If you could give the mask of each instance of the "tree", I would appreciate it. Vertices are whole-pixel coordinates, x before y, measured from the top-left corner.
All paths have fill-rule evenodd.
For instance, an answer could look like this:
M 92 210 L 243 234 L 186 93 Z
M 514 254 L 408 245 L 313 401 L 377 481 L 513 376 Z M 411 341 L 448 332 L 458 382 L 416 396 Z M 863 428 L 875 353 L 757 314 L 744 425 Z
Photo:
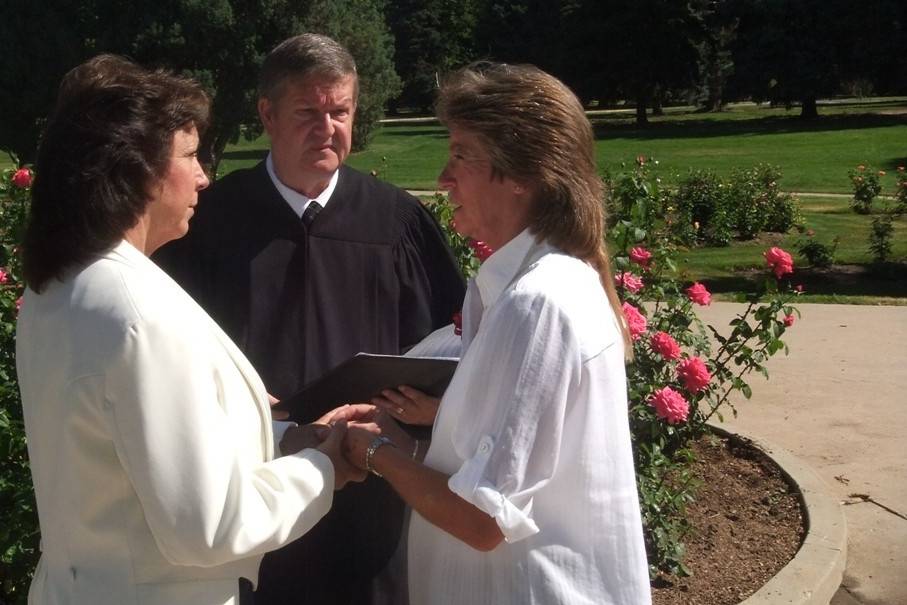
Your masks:
M 30 0 L 6 0 L 0 24 L 0 54 L 4 59 L 0 65 L 0 148 L 17 156 L 21 164 L 33 162 L 36 154 L 37 144 L 44 120 L 52 105 L 61 78 L 68 70 L 86 57 L 83 38 L 75 24 L 81 19 L 80 2 L 62 0 L 55 4 L 54 10 Z
M 758 100 L 765 100 L 790 106 L 798 101 L 801 105 L 801 117 L 808 118 L 817 116 L 817 98 L 837 92 L 840 87 L 842 58 L 846 56 L 853 44 L 853 31 L 850 26 L 855 12 L 861 10 L 860 5 L 846 0 L 734 0 L 734 10 L 740 18 L 737 41 L 732 45 L 736 70 L 731 82 L 739 96 L 749 95 Z
M 702 17 L 705 6 L 704 0 L 680 3 L 667 0 L 581 0 L 569 13 L 567 30 L 573 32 L 569 42 L 570 56 L 581 59 L 582 71 L 576 70 L 569 79 L 584 96 L 605 99 L 623 98 L 635 101 L 637 124 L 647 124 L 647 109 L 659 93 L 690 87 L 696 82 L 698 58 L 697 45 L 704 36 Z
M 366 144 L 387 97 L 396 93 L 398 82 L 391 65 L 392 43 L 382 16 L 383 0 L 304 1 L 282 0 L 165 0 L 141 4 L 140 10 L 124 10 L 119 0 L 61 1 L 50 11 L 24 0 L 9 0 L 16 4 L 0 23 L 0 49 L 21 60 L 0 64 L 1 81 L 20 83 L 0 90 L 0 148 L 12 150 L 24 161 L 32 161 L 43 119 L 50 112 L 59 80 L 67 70 L 101 51 L 123 54 L 146 66 L 165 67 L 194 76 L 209 90 L 213 100 L 212 125 L 201 145 L 215 167 L 226 145 L 237 140 L 243 125 L 251 138 L 261 133 L 255 108 L 258 71 L 265 55 L 283 39 L 306 30 L 322 31 L 346 44 L 357 60 L 363 92 L 356 127 L 357 145 Z M 42 35 L 51 30 L 54 36 Z
M 483 0 L 478 8 L 478 16 L 476 26 L 476 58 L 515 63 L 530 63 L 563 79 L 577 62 L 569 58 L 568 42 L 573 34 L 566 19 L 574 4 L 574 0 Z
M 308 29 L 330 36 L 346 46 L 356 60 L 360 83 L 360 93 L 353 133 L 353 150 L 363 149 L 368 143 L 388 101 L 399 93 L 401 85 L 393 66 L 394 42 L 384 18 L 384 0 L 314 0 L 302 21 Z
M 728 9 L 728 3 L 724 0 L 712 0 L 708 5 L 702 16 L 704 21 L 704 36 L 697 46 L 699 55 L 698 74 L 698 88 L 695 100 L 707 111 L 721 111 L 724 101 L 724 91 L 727 80 L 734 71 L 734 64 L 731 46 L 736 37 L 738 20 Z
M 427 110 L 432 104 L 439 79 L 444 73 L 468 63 L 475 58 L 474 39 L 478 6 L 477 0 L 401 0 L 391 3 L 388 12 L 388 23 L 397 42 L 394 55 L 395 67 L 403 82 L 401 94 L 392 103 L 392 108 L 401 105 Z

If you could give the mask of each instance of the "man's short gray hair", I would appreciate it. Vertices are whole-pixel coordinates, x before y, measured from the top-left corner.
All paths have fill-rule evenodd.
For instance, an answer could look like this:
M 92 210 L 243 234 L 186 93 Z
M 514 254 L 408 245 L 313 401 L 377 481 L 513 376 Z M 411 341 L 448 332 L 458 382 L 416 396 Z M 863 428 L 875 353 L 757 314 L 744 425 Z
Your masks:
M 352 75 L 355 81 L 354 99 L 358 97 L 358 81 L 356 65 L 352 56 L 346 48 L 334 40 L 324 35 L 312 33 L 305 33 L 290 38 L 282 42 L 269 53 L 264 62 L 259 77 L 258 96 L 274 100 L 278 99 L 283 92 L 282 87 L 289 80 L 305 79 L 314 76 L 330 82 L 339 80 Z

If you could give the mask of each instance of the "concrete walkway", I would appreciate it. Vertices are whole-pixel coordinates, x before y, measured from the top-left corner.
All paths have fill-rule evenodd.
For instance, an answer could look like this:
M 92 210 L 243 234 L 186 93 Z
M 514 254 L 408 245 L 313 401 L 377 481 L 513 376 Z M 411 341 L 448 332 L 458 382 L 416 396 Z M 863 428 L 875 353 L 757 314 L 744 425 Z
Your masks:
M 766 382 L 759 374 L 749 376 L 754 395 L 750 401 L 737 397 L 738 418 L 724 418 L 727 429 L 739 428 L 783 447 L 811 466 L 827 484 L 830 492 L 842 501 L 848 526 L 847 565 L 843 583 L 831 605 L 888 605 L 907 604 L 907 405 L 907 307 L 885 307 L 805 304 L 799 306 L 802 316 L 785 335 L 791 354 L 785 358 L 782 353 L 769 361 L 770 380 Z M 743 309 L 735 303 L 715 303 L 700 310 L 700 318 L 726 334 L 727 322 Z

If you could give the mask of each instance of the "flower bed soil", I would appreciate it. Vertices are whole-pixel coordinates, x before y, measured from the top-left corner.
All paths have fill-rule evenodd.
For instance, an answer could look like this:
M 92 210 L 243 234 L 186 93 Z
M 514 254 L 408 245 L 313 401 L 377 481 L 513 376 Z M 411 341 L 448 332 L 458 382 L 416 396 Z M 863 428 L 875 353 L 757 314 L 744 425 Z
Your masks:
M 805 534 L 800 501 L 795 488 L 789 485 L 776 465 L 760 451 L 745 441 L 707 435 L 692 445 L 697 457 L 693 470 L 702 483 L 695 500 L 688 508 L 688 516 L 693 528 L 685 541 L 687 552 L 685 563 L 692 575 L 688 577 L 658 577 L 653 584 L 653 605 L 736 605 L 758 590 L 794 557 Z

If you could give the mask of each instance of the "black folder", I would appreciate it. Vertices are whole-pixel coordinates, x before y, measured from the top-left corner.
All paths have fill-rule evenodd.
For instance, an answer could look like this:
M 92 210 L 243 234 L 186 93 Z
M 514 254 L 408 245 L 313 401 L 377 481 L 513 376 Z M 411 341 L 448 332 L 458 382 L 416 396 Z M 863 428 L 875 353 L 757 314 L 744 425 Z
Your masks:
M 349 403 L 368 402 L 372 397 L 380 395 L 382 390 L 406 385 L 439 398 L 447 387 L 457 366 L 458 358 L 412 357 L 358 353 L 308 384 L 298 393 L 275 404 L 272 409 L 289 412 L 292 419 L 303 422 L 308 422 L 339 406 Z

